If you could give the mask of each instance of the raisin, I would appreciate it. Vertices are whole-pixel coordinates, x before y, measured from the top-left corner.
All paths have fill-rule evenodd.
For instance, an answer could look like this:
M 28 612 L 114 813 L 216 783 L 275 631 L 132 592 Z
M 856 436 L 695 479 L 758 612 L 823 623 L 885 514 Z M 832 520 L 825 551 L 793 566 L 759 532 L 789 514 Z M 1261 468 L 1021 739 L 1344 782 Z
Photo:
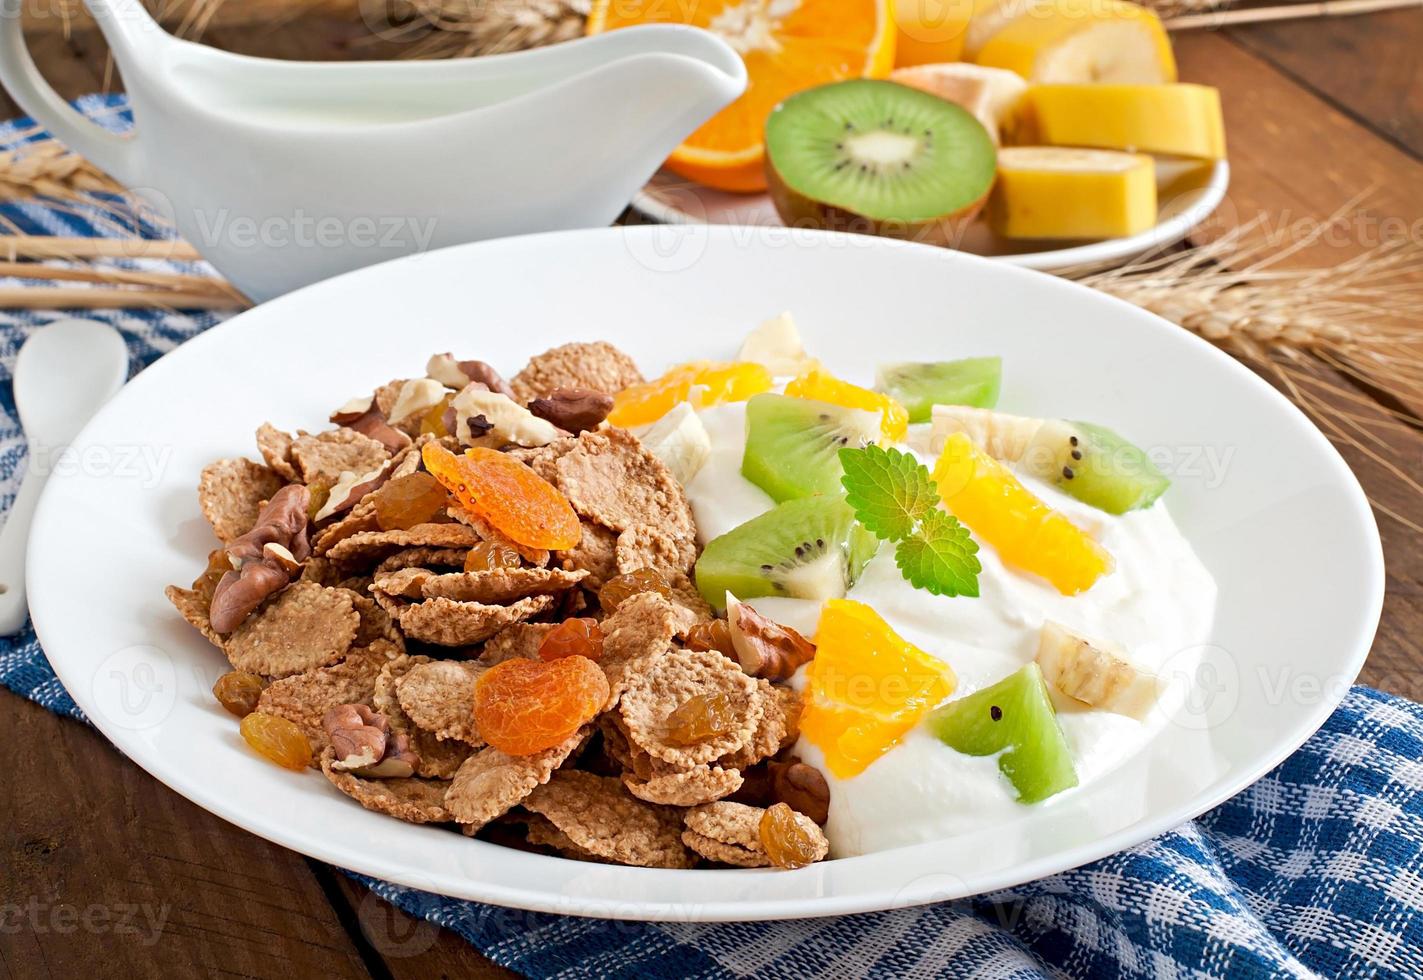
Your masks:
M 542 660 L 550 661 L 570 656 L 582 656 L 596 662 L 602 658 L 604 637 L 598 622 L 588 617 L 569 618 L 552 630 L 543 640 L 539 649 L 539 656 Z
M 674 601 L 675 596 L 667 580 L 659 573 L 651 569 L 641 568 L 616 576 L 606 582 L 598 594 L 600 602 L 605 612 L 612 612 L 624 601 L 634 595 L 646 592 L 656 592 L 670 601 Z
M 785 803 L 776 803 L 765 811 L 760 820 L 758 831 L 761 844 L 773 866 L 785 869 L 802 868 L 821 858 L 820 843 L 800 822 L 795 811 Z
M 331 486 L 321 482 L 315 482 L 307 485 L 309 496 L 309 501 L 307 511 L 308 520 L 315 521 L 317 515 L 329 500 Z
M 733 660 L 738 659 L 733 646 L 727 621 L 718 619 L 696 623 L 687 634 L 686 648 L 696 651 L 716 651 Z
M 417 525 L 429 522 L 448 503 L 448 496 L 435 478 L 424 472 L 416 472 L 389 481 L 374 492 L 374 505 L 376 518 L 381 530 L 406 530 Z
M 251 673 L 234 671 L 223 674 L 213 686 L 212 691 L 217 700 L 226 710 L 240 718 L 255 711 L 264 686 L 261 677 Z
M 556 488 L 527 465 L 500 452 L 485 448 L 472 448 L 459 457 L 432 441 L 422 448 L 422 458 L 428 470 L 456 499 L 458 503 L 485 520 L 515 542 L 535 549 L 568 550 L 581 541 L 582 526 L 568 499 Z
M 739 705 L 725 692 L 695 695 L 671 711 L 664 721 L 663 738 L 670 744 L 683 746 L 696 744 L 723 735 L 736 729 L 740 723 Z
M 566 740 L 601 711 L 609 696 L 610 688 L 601 668 L 589 658 L 569 656 L 556 660 L 511 659 L 495 665 L 483 673 L 476 684 L 473 713 L 480 735 L 493 747 L 510 755 L 528 755 L 553 747 Z
M 489 542 L 481 542 L 470 549 L 466 557 L 463 568 L 467 572 L 487 571 L 502 568 L 517 568 L 521 566 L 522 560 L 518 552 L 506 545 Z
M 290 720 L 259 712 L 252 712 L 244 717 L 240 724 L 241 735 L 251 748 L 259 754 L 278 765 L 288 769 L 299 771 L 308 767 L 313 759 L 310 743 L 300 727 Z
M 444 416 L 455 396 L 454 391 L 446 394 L 442 400 L 431 408 L 422 418 L 419 433 L 428 434 L 438 438 L 442 438 L 450 435 L 445 426 Z

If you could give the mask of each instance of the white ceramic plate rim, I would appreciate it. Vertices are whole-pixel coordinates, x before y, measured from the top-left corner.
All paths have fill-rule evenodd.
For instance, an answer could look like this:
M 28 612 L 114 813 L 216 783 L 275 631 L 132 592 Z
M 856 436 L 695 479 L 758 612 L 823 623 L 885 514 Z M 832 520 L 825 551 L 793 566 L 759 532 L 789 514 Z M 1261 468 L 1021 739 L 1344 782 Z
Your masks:
M 1132 236 L 1110 239 L 1062 248 L 1015 254 L 984 256 L 992 261 L 1042 271 L 1055 272 L 1083 266 L 1087 267 L 1134 258 L 1180 241 L 1211 215 L 1224 199 L 1229 186 L 1230 170 L 1228 161 L 1222 160 L 1215 163 L 1208 181 L 1200 189 L 1191 203 L 1152 228 Z M 699 219 L 661 200 L 644 189 L 636 194 L 631 203 L 636 210 L 652 220 L 666 224 L 702 224 Z
M 106 721 L 92 698 L 78 659 L 49 641 L 62 632 L 62 618 L 77 611 L 63 588 L 49 586 L 63 578 L 64 560 L 49 544 L 63 521 L 59 491 L 69 480 L 57 473 L 40 502 L 29 552 L 29 586 L 35 627 L 60 678 L 80 706 L 114 744 L 153 776 L 204 808 L 264 838 L 317 859 L 383 879 L 452 896 L 539 911 L 644 920 L 726 921 L 824 916 L 888 909 L 1004 888 L 1087 863 L 1157 835 L 1204 812 L 1249 785 L 1289 755 L 1324 722 L 1343 696 L 1342 690 L 1327 693 L 1243 767 L 1206 788 L 1187 805 L 1152 814 L 1096 840 L 975 877 L 958 889 L 930 879 L 895 888 L 879 886 L 791 898 L 745 898 L 746 886 L 776 881 L 779 873 L 758 871 L 678 872 L 582 865 L 472 841 L 467 846 L 486 848 L 481 858 L 504 872 L 497 880 L 460 875 L 457 870 L 420 874 L 404 864 L 332 842 L 315 827 L 284 821 L 280 815 L 250 808 L 189 771 L 172 765 L 147 740 Z M 1097 303 L 1103 314 L 1132 318 L 1141 330 L 1170 331 L 1172 343 L 1197 344 L 1235 383 L 1258 386 L 1257 393 L 1288 409 L 1285 416 L 1317 450 L 1315 462 L 1327 469 L 1330 485 L 1346 493 L 1354 517 L 1373 533 L 1359 574 L 1365 601 L 1349 615 L 1352 643 L 1338 654 L 1337 677 L 1353 680 L 1367 655 L 1383 604 L 1383 561 L 1371 510 L 1355 478 L 1332 445 L 1282 396 L 1228 356 L 1138 308 L 1060 280 L 1005 269 L 1023 288 L 1051 292 L 1063 303 Z M 700 901 L 605 897 L 598 901 L 516 885 L 525 862 L 557 862 L 595 874 L 612 873 L 635 894 L 661 880 L 668 883 L 665 894 L 704 889 L 723 897 Z M 181 346 L 130 383 L 76 439 L 75 448 L 86 446 L 90 433 L 142 391 L 163 384 L 167 375 L 203 358 L 207 349 L 242 329 L 245 317 L 279 318 L 292 298 L 280 299 L 215 328 Z M 656 227 L 558 233 L 464 246 L 436 253 L 473 259 L 511 243 L 521 247 L 604 246 L 650 241 Z M 935 842 L 815 866 L 797 874 L 813 885 L 817 869 L 871 872 L 890 855 L 931 855 Z M 873 248 L 924 250 L 987 272 L 988 260 L 916 245 L 875 241 Z M 375 271 L 365 270 L 309 287 L 297 295 L 338 295 Z M 377 267 L 416 278 L 418 257 Z M 811 235 L 829 247 L 847 244 L 850 236 Z M 713 240 L 745 232 L 722 228 L 709 231 Z M 717 887 L 735 881 L 737 888 Z

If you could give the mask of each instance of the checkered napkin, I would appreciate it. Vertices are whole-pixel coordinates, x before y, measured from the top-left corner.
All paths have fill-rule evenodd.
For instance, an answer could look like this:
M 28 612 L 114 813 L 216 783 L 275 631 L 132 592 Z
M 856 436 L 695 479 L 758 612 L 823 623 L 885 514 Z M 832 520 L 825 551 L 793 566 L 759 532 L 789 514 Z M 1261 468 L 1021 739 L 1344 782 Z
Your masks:
M 493 961 L 534 977 L 915 977 L 974 975 L 994 977 L 1423 977 L 1423 706 L 1357 686 L 1320 731 L 1280 767 L 1229 802 L 1166 835 L 1091 865 L 1011 890 L 967 900 L 893 912 L 781 923 L 709 924 L 638 924 L 534 914 L 450 899 L 359 876 L 374 892 L 412 915 L 455 931 Z M 17 348 L 30 331 L 61 314 L 0 312 L 0 505 L 10 506 L 25 457 L 25 442 L 15 416 L 10 376 Z M 0 641 L 0 683 L 53 711 L 86 721 L 57 679 L 30 629 Z M 209 314 L 93 312 L 123 332 L 136 370 L 218 320 Z M 0 218 L 34 234 L 102 235 L 103 223 L 78 213 L 33 204 L 0 206 Z M 80 108 L 117 129 L 128 123 L 120 99 L 80 99 Z M 27 122 L 0 126 L 0 150 L 32 136 Z

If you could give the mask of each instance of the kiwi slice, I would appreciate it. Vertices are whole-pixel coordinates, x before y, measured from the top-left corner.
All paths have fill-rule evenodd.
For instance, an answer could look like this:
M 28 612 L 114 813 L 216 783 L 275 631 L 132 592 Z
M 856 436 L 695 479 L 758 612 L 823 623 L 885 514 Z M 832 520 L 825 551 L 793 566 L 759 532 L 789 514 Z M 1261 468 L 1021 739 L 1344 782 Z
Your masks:
M 1012 783 L 1022 803 L 1036 803 L 1079 783 L 1066 740 L 1058 724 L 1044 678 L 1037 663 L 1031 663 L 998 683 L 936 709 L 926 721 L 931 731 L 948 746 L 967 755 L 981 756 L 997 754 L 1000 772 Z
M 1023 461 L 1024 468 L 1082 502 L 1112 514 L 1121 514 L 1153 504 L 1169 486 L 1170 481 L 1141 449 L 1106 427 L 1079 421 L 1048 420 L 1041 426 L 1026 449 Z
M 787 501 L 710 541 L 695 566 L 695 581 L 700 594 L 716 609 L 724 608 L 727 591 L 742 599 L 766 596 L 786 596 L 823 600 L 843 596 L 878 549 L 878 540 L 855 521 L 853 512 L 840 496 L 816 496 Z
M 956 404 L 991 409 L 997 404 L 1001 379 L 1001 359 L 997 357 L 984 357 L 938 362 L 889 364 L 880 366 L 876 374 L 876 389 L 890 395 L 907 408 L 910 423 L 929 422 L 934 404 Z
M 847 447 L 858 448 L 876 442 L 880 433 L 880 415 L 875 412 L 766 392 L 749 399 L 746 410 L 747 437 L 741 469 L 742 474 L 778 501 L 823 494 L 836 495 L 843 492 L 840 480 L 844 472 L 838 458 L 838 450 Z
M 828 84 L 792 95 L 773 109 L 766 122 L 766 167 L 770 194 L 784 223 L 792 227 L 820 227 L 951 245 L 961 229 L 983 207 L 996 176 L 996 148 L 986 129 L 970 112 L 940 97 L 893 82 L 862 79 Z

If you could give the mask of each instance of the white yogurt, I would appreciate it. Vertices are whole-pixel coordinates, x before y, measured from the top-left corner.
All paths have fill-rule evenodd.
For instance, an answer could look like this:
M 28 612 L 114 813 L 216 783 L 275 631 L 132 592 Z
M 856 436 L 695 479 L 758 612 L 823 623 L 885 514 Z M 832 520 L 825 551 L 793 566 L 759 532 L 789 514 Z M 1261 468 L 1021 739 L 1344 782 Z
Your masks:
M 1164 503 L 1117 517 L 1092 508 L 1031 477 L 1018 474 L 1029 489 L 1095 537 L 1115 559 L 1115 569 L 1082 595 L 1066 597 L 1045 581 L 1005 567 L 992 548 L 981 544 L 980 598 L 940 597 L 912 588 L 901 576 L 888 545 L 872 560 L 847 596 L 871 606 L 905 639 L 951 665 L 959 680 L 955 698 L 995 683 L 1033 659 L 1042 622 L 1051 619 L 1082 635 L 1117 643 L 1141 668 L 1158 671 L 1171 656 L 1208 641 L 1216 599 L 1216 584 L 1172 520 Z M 830 818 L 826 828 L 834 855 L 844 857 L 950 836 L 1006 821 L 1027 811 L 991 757 L 971 758 L 949 748 L 919 727 L 857 777 L 841 780 L 826 772 L 820 750 L 803 738 L 795 751 L 826 774 L 831 787 Z M 727 404 L 700 413 L 712 441 L 712 457 L 686 488 L 703 543 L 770 509 L 772 499 L 740 475 L 745 419 L 744 404 Z M 1081 786 L 1093 782 L 1142 747 L 1168 712 L 1155 712 L 1146 723 L 1100 710 L 1060 710 L 1058 719 L 1070 745 Z M 761 598 L 753 604 L 765 614 L 810 635 L 816 629 L 821 603 L 800 599 Z M 925 426 L 914 426 L 904 448 L 932 467 Z

